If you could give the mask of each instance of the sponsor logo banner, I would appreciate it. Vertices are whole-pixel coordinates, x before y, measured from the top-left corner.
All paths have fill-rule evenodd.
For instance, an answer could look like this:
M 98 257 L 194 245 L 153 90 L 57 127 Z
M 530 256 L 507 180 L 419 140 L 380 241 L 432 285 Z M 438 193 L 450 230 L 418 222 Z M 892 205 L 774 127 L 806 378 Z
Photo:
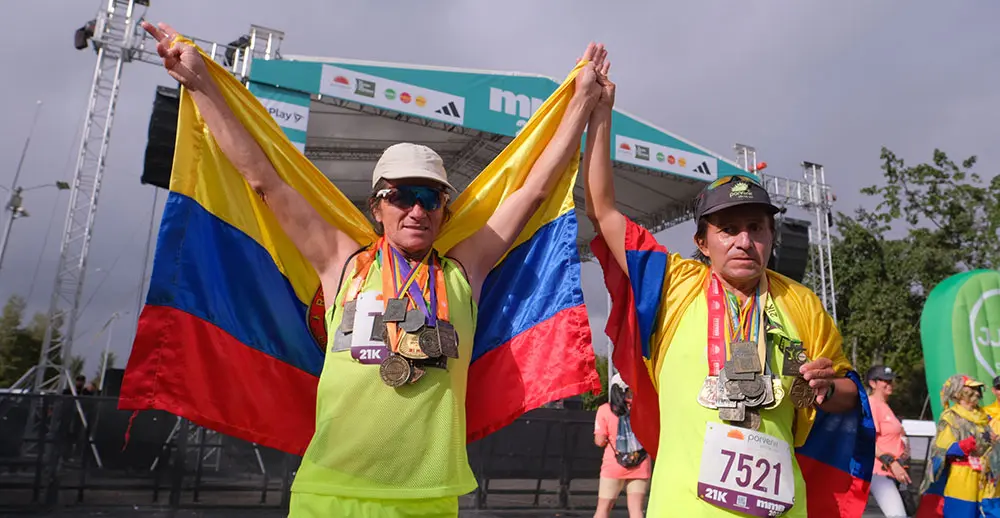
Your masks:
M 330 65 L 323 65 L 321 77 L 320 93 L 338 98 L 454 124 L 463 124 L 465 119 L 465 98 L 434 90 Z
M 309 110 L 309 106 L 303 106 L 275 100 L 264 97 L 258 97 L 260 101 L 280 127 L 307 132 Z
M 718 160 L 714 157 L 668 147 L 620 135 L 615 135 L 615 152 L 614 157 L 617 161 L 671 173 L 700 180 L 714 180 L 718 174 Z

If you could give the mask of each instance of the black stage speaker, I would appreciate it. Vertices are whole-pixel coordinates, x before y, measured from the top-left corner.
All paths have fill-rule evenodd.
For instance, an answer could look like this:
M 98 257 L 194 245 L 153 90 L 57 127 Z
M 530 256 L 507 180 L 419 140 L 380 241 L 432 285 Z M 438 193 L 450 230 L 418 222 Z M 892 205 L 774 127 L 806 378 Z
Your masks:
M 809 260 L 809 222 L 785 217 L 776 218 L 776 237 L 768 267 L 770 269 L 791 278 L 796 281 L 802 282 Z
M 109 368 L 105 373 L 104 382 L 101 395 L 106 396 L 115 397 L 119 396 L 124 374 L 124 369 L 114 368 Z
M 179 88 L 171 88 L 158 86 L 155 97 L 148 132 L 148 138 L 141 181 L 144 184 L 150 184 L 161 188 L 168 189 L 169 185 L 174 154 L 179 108 Z

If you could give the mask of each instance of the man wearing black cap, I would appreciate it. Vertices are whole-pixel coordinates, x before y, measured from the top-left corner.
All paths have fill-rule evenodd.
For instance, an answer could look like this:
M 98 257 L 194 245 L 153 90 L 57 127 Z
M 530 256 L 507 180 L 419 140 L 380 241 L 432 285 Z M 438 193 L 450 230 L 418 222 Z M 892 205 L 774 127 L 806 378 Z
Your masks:
M 996 399 L 994 402 L 984 407 L 984 411 L 989 415 L 991 419 L 996 419 L 1000 418 L 1000 376 L 998 376 L 993 378 L 992 383 L 992 391 Z
M 765 269 L 774 239 L 774 207 L 765 189 L 750 175 L 722 177 L 706 187 L 696 200 L 697 230 L 693 240 L 708 264 L 668 253 L 647 230 L 625 217 L 616 206 L 611 158 L 611 107 L 615 86 L 601 73 L 597 75 L 603 89 L 601 100 L 591 116 L 583 167 L 588 215 L 599 235 L 592 244 L 595 257 L 600 261 L 613 302 L 606 331 L 614 343 L 614 362 L 633 391 L 632 427 L 638 439 L 655 459 L 647 516 L 722 517 L 756 515 L 860 517 L 868 496 L 865 484 L 828 479 L 837 466 L 851 465 L 849 456 L 874 459 L 874 429 L 866 440 L 857 440 L 858 431 L 866 427 L 858 411 L 860 382 L 843 353 L 839 332 L 816 295 L 797 282 Z M 766 479 L 765 466 L 782 466 L 780 476 L 754 489 L 748 481 Z

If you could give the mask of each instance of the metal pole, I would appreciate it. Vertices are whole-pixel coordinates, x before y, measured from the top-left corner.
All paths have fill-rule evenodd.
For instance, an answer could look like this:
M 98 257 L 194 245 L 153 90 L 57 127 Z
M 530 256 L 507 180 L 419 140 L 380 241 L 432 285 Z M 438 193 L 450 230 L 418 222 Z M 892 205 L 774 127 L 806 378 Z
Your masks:
M 151 246 L 154 238 L 156 209 L 158 198 L 159 188 L 154 188 L 153 207 L 150 217 L 149 226 L 145 248 L 144 261 L 140 279 L 140 285 L 137 296 L 135 315 L 135 320 L 132 331 L 130 344 L 134 342 L 137 335 L 138 320 L 141 315 L 144 304 L 144 299 L 148 268 L 150 261 Z
M 30 141 L 34 131 L 42 104 L 41 99 L 36 102 L 36 107 L 32 123 L 30 127 L 28 136 L 26 139 L 11 185 L 11 192 L 15 189 L 30 143 Z
M 98 390 L 100 393 L 103 389 L 103 385 L 107 368 L 109 351 L 113 335 L 114 323 L 118 316 L 117 312 L 112 315 L 112 316 L 109 322 L 108 331 L 108 336 L 102 360 L 102 364 Z
M 607 378 L 609 383 L 614 374 L 613 355 L 613 343 L 610 337 L 606 335 L 607 339 L 606 345 L 607 351 L 607 357 L 608 369 Z M 607 307 L 608 319 L 609 321 L 612 306 L 612 302 L 610 293 L 607 294 Z
M 3 260 L 4 258 L 7 245 L 14 221 L 16 218 L 16 213 L 12 206 L 8 217 L 2 237 L 0 240 L 0 269 L 2 269 Z M 12 194 L 10 200 L 9 205 L 13 205 L 16 194 Z

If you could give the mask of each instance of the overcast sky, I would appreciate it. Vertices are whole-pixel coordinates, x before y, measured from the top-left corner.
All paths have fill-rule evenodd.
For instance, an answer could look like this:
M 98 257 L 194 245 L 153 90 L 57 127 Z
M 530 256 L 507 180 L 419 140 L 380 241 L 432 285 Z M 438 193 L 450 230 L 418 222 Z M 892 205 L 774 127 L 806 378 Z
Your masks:
M 168 22 L 186 34 L 223 43 L 236 39 L 254 23 L 286 31 L 283 53 L 537 73 L 561 79 L 590 40 L 606 42 L 619 88 L 616 106 L 727 157 L 735 142 L 754 145 L 771 174 L 799 178 L 801 160 L 821 163 L 838 197 L 837 211 L 850 212 L 866 201 L 857 190 L 879 180 L 879 150 L 884 144 L 911 163 L 929 160 L 936 146 L 957 159 L 979 155 L 978 173 L 992 178 L 1000 160 L 997 123 L 1000 118 L 1000 3 L 988 1 L 946 2 L 889 0 L 828 2 L 772 1 L 740 2 L 425 1 L 213 0 L 152 0 L 147 19 Z M 25 187 L 71 179 L 96 54 L 72 48 L 73 31 L 92 18 L 103 0 L 51 0 L 13 3 L 6 12 L 7 44 L 0 47 L 0 64 L 6 72 L 0 90 L 0 185 L 10 186 L 37 100 L 44 102 L 19 183 Z M 172 84 L 161 68 L 135 63 L 126 65 L 86 277 L 83 312 L 74 351 L 87 357 L 91 373 L 106 339 L 96 333 L 115 311 L 124 314 L 116 325 L 112 347 L 124 360 L 129 350 L 155 188 L 138 183 L 155 86 Z M 0 275 L 0 301 L 15 293 L 29 298 L 29 313 L 46 310 L 51 296 L 68 194 L 42 188 L 26 193 L 25 206 L 32 216 L 17 221 Z M 604 343 L 605 294 L 595 266 L 585 265 L 585 290 L 599 347 Z M 693 224 L 684 224 L 659 235 L 668 247 L 690 252 Z M 161 191 L 155 219 L 157 226 L 164 196 Z

